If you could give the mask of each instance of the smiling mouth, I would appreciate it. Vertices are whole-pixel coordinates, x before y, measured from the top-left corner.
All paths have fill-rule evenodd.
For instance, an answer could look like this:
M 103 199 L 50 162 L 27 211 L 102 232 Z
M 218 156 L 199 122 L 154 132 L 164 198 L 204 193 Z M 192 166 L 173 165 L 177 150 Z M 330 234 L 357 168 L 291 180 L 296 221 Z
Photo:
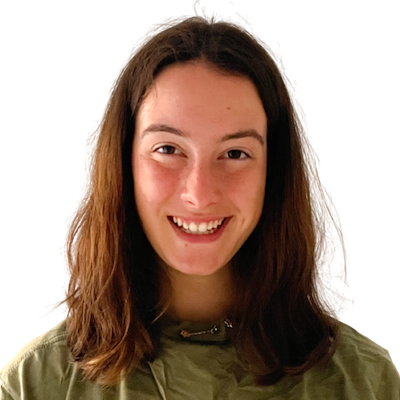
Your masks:
M 224 218 L 221 223 L 221 224 L 216 227 L 217 228 L 208 229 L 205 231 L 194 230 L 186 229 L 182 226 L 179 226 L 178 223 L 174 222 L 173 217 L 168 217 L 169 220 L 178 228 L 184 232 L 189 234 L 192 235 L 199 235 L 197 236 L 206 235 L 211 235 L 219 230 L 225 223 L 228 218 Z

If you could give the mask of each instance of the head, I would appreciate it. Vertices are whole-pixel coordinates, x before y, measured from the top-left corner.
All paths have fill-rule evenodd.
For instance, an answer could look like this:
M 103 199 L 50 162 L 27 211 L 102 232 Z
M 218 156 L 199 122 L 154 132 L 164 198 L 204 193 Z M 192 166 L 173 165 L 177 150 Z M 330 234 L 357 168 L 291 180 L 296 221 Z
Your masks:
M 131 103 L 133 132 L 127 132 L 132 138 L 132 172 L 136 209 L 144 231 L 158 258 L 163 263 L 184 273 L 204 275 L 211 274 L 228 265 L 256 228 L 265 207 L 265 194 L 267 183 L 267 172 L 271 167 L 271 174 L 280 174 L 279 187 L 271 186 L 271 192 L 281 198 L 285 181 L 290 177 L 291 147 L 296 139 L 290 118 L 291 109 L 283 84 L 272 62 L 246 34 L 222 24 L 191 24 L 177 26 L 175 36 L 167 32 L 156 37 L 150 45 L 135 57 L 137 71 L 146 71 L 145 75 L 129 74 L 128 97 L 132 99 Z M 222 238 L 211 243 L 193 243 L 180 239 L 176 232 L 173 217 L 179 217 L 182 221 L 207 222 L 224 219 Z M 228 133 L 253 131 L 259 136 L 258 140 L 253 136 L 221 141 Z M 184 134 L 172 134 L 171 128 Z M 277 148 L 285 151 L 277 155 Z M 165 126 L 154 129 L 155 124 Z

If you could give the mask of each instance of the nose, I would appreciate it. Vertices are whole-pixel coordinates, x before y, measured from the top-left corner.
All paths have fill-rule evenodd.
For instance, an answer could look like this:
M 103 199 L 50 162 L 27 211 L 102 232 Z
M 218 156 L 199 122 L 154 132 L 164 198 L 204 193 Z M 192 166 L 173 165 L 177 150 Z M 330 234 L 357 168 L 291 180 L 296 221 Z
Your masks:
M 215 166 L 209 165 L 205 162 L 198 161 L 189 166 L 186 167 L 187 171 L 183 183 L 181 194 L 181 199 L 192 207 L 199 210 L 203 210 L 212 205 L 217 203 L 222 191 L 220 179 L 218 177 L 218 171 Z

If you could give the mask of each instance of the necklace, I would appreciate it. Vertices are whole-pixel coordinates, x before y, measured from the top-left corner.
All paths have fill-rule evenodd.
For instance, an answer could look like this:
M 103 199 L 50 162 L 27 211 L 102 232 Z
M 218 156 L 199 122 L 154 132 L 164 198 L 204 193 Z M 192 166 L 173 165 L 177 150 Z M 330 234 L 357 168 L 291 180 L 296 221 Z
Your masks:
M 205 334 L 213 334 L 218 333 L 219 329 L 217 325 L 215 325 L 211 328 L 212 329 L 195 332 L 190 332 L 184 329 L 180 330 L 180 335 L 184 338 L 189 338 L 193 336 L 197 336 Z M 233 325 L 231 321 L 226 317 L 224 317 L 224 323 L 226 327 L 232 329 Z

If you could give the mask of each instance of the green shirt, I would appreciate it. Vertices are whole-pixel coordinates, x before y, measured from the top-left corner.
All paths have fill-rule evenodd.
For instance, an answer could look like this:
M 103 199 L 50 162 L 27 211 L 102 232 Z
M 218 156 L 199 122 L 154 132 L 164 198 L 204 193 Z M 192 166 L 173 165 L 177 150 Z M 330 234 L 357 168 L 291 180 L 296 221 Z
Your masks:
M 202 327 L 191 324 L 172 325 L 164 330 L 162 338 L 162 349 L 156 360 L 138 368 L 116 386 L 108 388 L 84 379 L 80 370 L 70 357 L 66 342 L 66 324 L 63 322 L 47 333 L 30 343 L 17 354 L 0 373 L 0 400 L 76 400 L 137 399 L 200 400 L 267 399 L 276 400 L 285 399 L 298 400 L 321 399 L 400 400 L 400 377 L 390 358 L 388 352 L 347 325 L 341 324 L 342 337 L 338 348 L 331 361 L 324 367 L 315 367 L 296 379 L 286 377 L 275 385 L 262 387 L 256 386 L 252 377 L 245 369 L 239 360 L 233 346 L 224 344 L 224 327 L 214 334 L 195 335 L 185 340 L 179 333 L 183 327 L 190 332 L 201 331 Z

